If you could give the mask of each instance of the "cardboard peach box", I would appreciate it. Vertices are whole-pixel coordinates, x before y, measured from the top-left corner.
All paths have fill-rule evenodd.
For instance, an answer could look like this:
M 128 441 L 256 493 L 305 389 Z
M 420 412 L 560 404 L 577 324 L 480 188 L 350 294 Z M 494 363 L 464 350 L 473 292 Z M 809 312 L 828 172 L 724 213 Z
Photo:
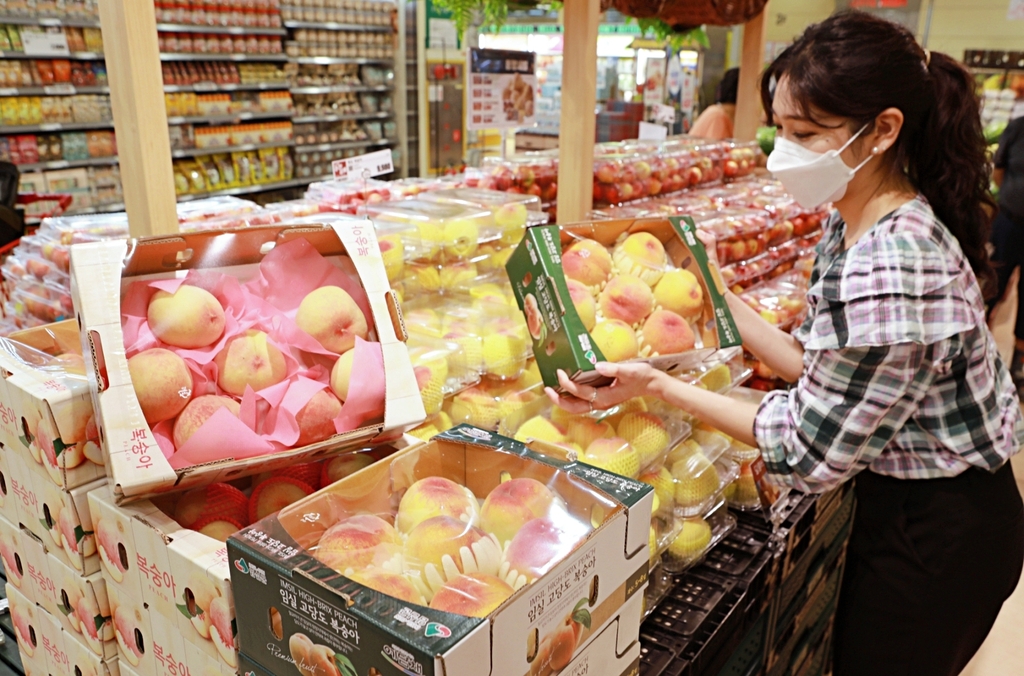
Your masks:
M 81 359 L 81 345 L 76 325 L 72 319 L 11 334 L 9 338 L 53 357 L 63 357 L 48 365 L 27 363 L 13 351 L 0 350 L 0 372 L 4 376 L 0 391 L 0 440 L 6 448 L 17 453 L 30 462 L 40 466 L 55 485 L 65 489 L 72 489 L 105 477 L 106 473 L 94 423 L 90 390 Z
M 423 444 L 410 447 L 356 473 L 229 537 L 228 543 L 243 665 L 256 664 L 265 672 L 282 674 L 296 661 L 330 656 L 331 664 L 345 666 L 344 672 L 383 674 L 524 676 L 541 667 L 541 655 L 557 649 L 566 663 L 603 636 L 601 628 L 617 623 L 622 646 L 637 639 L 648 572 L 648 534 L 653 495 L 649 486 L 584 464 L 562 462 L 534 453 L 521 443 L 463 424 Z M 340 517 L 350 514 L 383 514 L 393 509 L 394 500 L 418 479 L 438 476 L 457 482 L 479 496 L 488 494 L 506 477 L 528 477 L 556 487 L 573 519 L 587 515 L 593 529 L 563 560 L 533 582 L 518 589 L 485 618 L 469 617 L 406 602 L 357 583 L 322 563 L 299 543 L 315 543 Z
M 275 226 L 84 244 L 71 247 L 72 291 L 82 338 L 99 430 L 116 501 L 120 503 L 248 475 L 384 441 L 421 422 L 425 415 L 405 343 L 405 333 L 396 297 L 389 287 L 381 255 L 368 221 L 334 222 L 328 225 Z M 367 317 L 382 348 L 385 376 L 385 409 L 382 422 L 369 424 L 309 446 L 253 457 L 236 457 L 175 469 L 160 450 L 156 437 L 143 415 L 128 370 L 121 319 L 121 295 L 131 282 L 175 278 L 195 269 L 215 270 L 238 278 L 254 276 L 262 257 L 276 247 L 303 238 L 335 267 L 353 270 L 368 298 L 371 317 Z
M 96 551 L 92 520 L 89 511 L 87 494 L 106 485 L 107 479 L 102 479 L 68 490 L 58 487 L 39 465 L 17 454 L 8 454 L 5 459 L 6 478 L 9 492 L 5 500 L 5 513 L 9 516 L 16 515 L 18 523 L 42 541 L 49 555 L 57 558 L 84 577 L 98 572 L 100 564 Z M 7 508 L 13 502 L 16 512 Z
M 95 523 L 98 553 L 108 588 L 113 588 L 120 598 L 140 604 L 183 639 L 183 648 L 232 673 L 237 667 L 237 641 L 234 629 L 235 616 L 225 544 L 198 532 L 182 528 L 148 500 L 140 500 L 127 505 L 118 505 L 108 487 L 89 494 L 89 500 Z

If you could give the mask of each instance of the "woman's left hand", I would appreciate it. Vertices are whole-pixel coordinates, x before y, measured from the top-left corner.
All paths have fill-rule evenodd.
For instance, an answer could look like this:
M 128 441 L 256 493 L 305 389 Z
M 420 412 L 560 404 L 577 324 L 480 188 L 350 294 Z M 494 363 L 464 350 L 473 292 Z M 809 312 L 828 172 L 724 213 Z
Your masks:
M 566 394 L 560 395 L 551 387 L 546 388 L 546 392 L 555 404 L 572 413 L 579 414 L 587 413 L 597 410 L 604 410 L 639 396 L 659 396 L 658 381 L 666 375 L 644 363 L 633 363 L 621 364 L 605 362 L 599 362 L 596 366 L 597 372 L 604 376 L 613 378 L 614 382 L 610 386 L 596 388 L 586 384 L 578 384 L 570 380 L 564 371 L 558 370 L 559 383 Z

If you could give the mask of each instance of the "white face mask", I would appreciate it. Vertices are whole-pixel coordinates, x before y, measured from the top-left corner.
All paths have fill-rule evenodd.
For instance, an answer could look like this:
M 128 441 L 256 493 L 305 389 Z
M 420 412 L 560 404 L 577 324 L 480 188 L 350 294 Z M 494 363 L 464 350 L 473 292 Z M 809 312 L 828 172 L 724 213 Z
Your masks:
M 834 149 L 822 153 L 811 150 L 799 144 L 783 138 L 776 138 L 774 148 L 767 161 L 767 169 L 773 174 L 804 208 L 813 209 L 824 203 L 840 200 L 845 194 L 847 186 L 857 171 L 872 159 L 870 155 L 856 167 L 850 168 L 839 155 L 867 128 L 866 124 L 838 150 Z

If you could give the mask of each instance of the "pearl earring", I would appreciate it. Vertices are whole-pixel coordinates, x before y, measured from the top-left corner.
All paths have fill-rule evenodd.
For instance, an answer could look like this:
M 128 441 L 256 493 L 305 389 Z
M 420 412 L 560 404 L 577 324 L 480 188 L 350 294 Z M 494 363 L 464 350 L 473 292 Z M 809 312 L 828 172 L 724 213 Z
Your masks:
M 872 148 L 872 154 L 875 155 L 879 154 L 880 151 L 878 147 L 877 146 Z

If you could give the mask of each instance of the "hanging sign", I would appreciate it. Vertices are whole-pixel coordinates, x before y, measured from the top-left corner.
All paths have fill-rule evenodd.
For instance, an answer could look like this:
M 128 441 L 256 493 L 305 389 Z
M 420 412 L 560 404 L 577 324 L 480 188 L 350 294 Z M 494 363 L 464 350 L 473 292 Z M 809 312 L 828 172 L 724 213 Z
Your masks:
M 472 48 L 470 52 L 467 91 L 467 128 L 472 130 L 485 129 L 507 129 L 527 127 L 535 124 L 535 100 L 537 83 L 535 65 L 535 54 L 531 52 Z
M 338 180 L 365 178 L 388 174 L 394 171 L 392 151 L 389 147 L 383 150 L 334 161 L 332 167 L 334 178 Z

